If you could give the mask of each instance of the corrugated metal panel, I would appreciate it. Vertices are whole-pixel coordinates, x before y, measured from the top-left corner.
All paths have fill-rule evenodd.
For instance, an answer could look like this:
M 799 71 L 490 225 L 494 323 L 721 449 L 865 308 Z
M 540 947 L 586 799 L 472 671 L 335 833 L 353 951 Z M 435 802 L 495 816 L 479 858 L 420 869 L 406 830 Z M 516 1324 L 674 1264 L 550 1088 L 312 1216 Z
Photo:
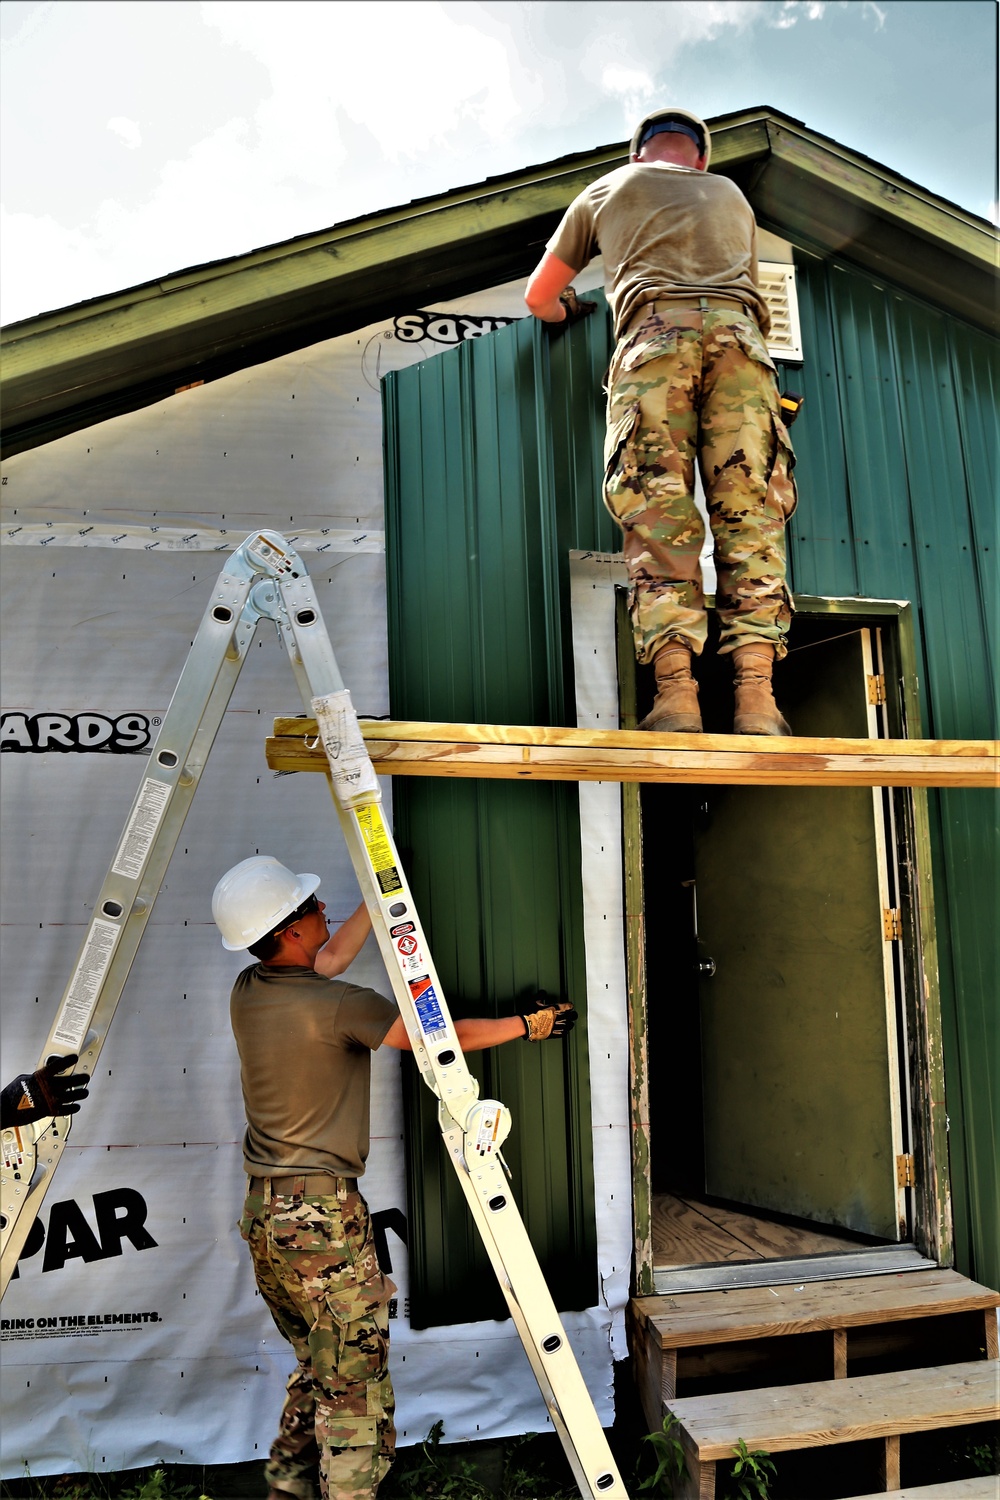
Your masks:
M 608 321 L 598 314 L 574 338 L 551 341 L 532 319 L 388 377 L 384 380 L 391 701 L 394 716 L 415 719 L 551 724 L 573 722 L 568 575 L 569 549 L 617 545 L 598 490 L 602 436 L 601 381 L 609 355 Z M 577 794 L 574 786 L 426 780 L 396 785 L 394 825 L 454 1013 L 508 1013 L 512 1001 L 538 989 L 580 997 L 585 993 Z M 476 1060 L 485 1094 L 502 1099 L 514 1113 L 515 1129 L 505 1151 L 525 1221 L 559 1307 L 584 1307 L 598 1301 L 589 1085 L 581 1027 L 569 1045 L 509 1046 Z M 440 1146 L 434 1102 L 408 1069 L 412 1320 L 417 1327 L 503 1315 L 503 1304 Z
M 940 738 L 987 737 L 997 733 L 997 626 L 1000 615 L 997 570 L 997 344 L 990 338 L 848 268 L 803 255 L 797 258 L 805 350 L 806 415 L 795 429 L 802 504 L 792 524 L 792 583 L 798 592 L 909 599 L 916 605 L 924 732 Z M 997 1003 L 997 804 L 991 793 L 963 792 L 931 796 L 956 1238 L 959 1267 L 994 1286 L 1000 1285 L 1000 1185 L 996 1124 L 1000 1114 L 1000 1010 Z
M 519 326 L 395 378 L 387 397 L 387 430 L 405 428 L 406 441 L 388 453 L 394 711 L 406 716 L 567 723 L 569 650 L 563 568 L 569 546 L 619 549 L 597 494 L 603 419 L 600 385 L 609 349 L 594 317 L 549 347 L 533 325 Z M 790 539 L 792 585 L 800 593 L 910 600 L 916 616 L 923 732 L 943 738 L 984 737 L 997 733 L 997 345 L 990 337 L 848 267 L 803 254 L 796 258 L 805 365 L 788 371 L 788 384 L 806 393 L 805 414 L 795 429 L 801 499 Z M 930 796 L 957 1254 L 960 1269 L 1000 1286 L 1000 1198 L 995 1120 L 1000 1116 L 1000 1014 L 996 1005 L 997 805 L 988 792 Z M 416 787 L 405 792 L 404 821 L 421 796 L 457 797 L 458 791 Z M 544 814 L 567 831 L 575 815 L 567 804 Z M 489 799 L 473 837 L 497 825 Z M 516 414 L 515 431 L 498 428 L 495 407 Z M 543 923 L 558 922 L 559 900 L 545 907 Z M 538 920 L 528 931 L 533 952 L 541 931 Z M 563 836 L 571 865 L 574 835 Z M 570 864 L 559 871 L 566 892 Z M 422 451 L 419 431 L 433 435 Z

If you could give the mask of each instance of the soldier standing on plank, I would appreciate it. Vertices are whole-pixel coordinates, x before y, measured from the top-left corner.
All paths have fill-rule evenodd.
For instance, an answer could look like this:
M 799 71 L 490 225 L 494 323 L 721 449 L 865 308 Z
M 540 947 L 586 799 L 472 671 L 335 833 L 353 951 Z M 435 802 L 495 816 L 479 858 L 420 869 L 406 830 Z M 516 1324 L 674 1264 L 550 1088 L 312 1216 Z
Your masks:
M 578 301 L 569 283 L 600 250 L 617 341 L 609 375 L 604 501 L 623 532 L 636 656 L 654 667 L 657 693 L 641 729 L 698 733 L 703 729 L 691 659 L 705 648 L 707 622 L 700 564 L 704 525 L 694 500 L 694 461 L 700 466 L 714 543 L 721 653 L 733 656 L 736 694 L 735 733 L 785 735 L 792 732 L 775 705 L 771 682 L 772 664 L 784 656 L 793 607 L 786 583 L 785 526 L 796 506 L 792 448 L 780 414 L 775 370 L 764 341 L 771 318 L 757 283 L 756 224 L 749 203 L 728 177 L 707 175 L 712 140 L 703 121 L 683 109 L 663 109 L 646 116 L 631 139 L 630 163 L 595 181 L 571 203 L 527 286 L 525 301 L 533 315 L 552 325 L 575 321 L 596 306 Z
M 220 879 L 213 897 L 213 915 L 228 951 L 248 949 L 257 961 L 238 976 L 232 992 L 231 1019 L 239 1053 L 247 1126 L 243 1155 L 249 1180 L 240 1230 L 250 1249 L 258 1288 L 280 1332 L 291 1344 L 299 1361 L 290 1378 L 278 1432 L 265 1468 L 270 1500 L 313 1500 L 317 1487 L 323 1500 L 369 1500 L 388 1471 L 394 1454 L 394 1401 L 388 1366 L 388 1301 L 396 1287 L 379 1270 L 368 1208 L 357 1184 L 368 1157 L 371 1053 L 381 1046 L 410 1051 L 410 1039 L 394 1002 L 367 988 L 335 980 L 360 952 L 371 926 L 363 903 L 331 937 L 315 875 L 294 873 L 272 856 L 257 855 L 241 862 Z M 538 997 L 527 1013 L 454 1022 L 462 1050 L 474 1051 L 519 1038 L 538 1041 L 565 1036 L 578 1017 L 571 1004 Z

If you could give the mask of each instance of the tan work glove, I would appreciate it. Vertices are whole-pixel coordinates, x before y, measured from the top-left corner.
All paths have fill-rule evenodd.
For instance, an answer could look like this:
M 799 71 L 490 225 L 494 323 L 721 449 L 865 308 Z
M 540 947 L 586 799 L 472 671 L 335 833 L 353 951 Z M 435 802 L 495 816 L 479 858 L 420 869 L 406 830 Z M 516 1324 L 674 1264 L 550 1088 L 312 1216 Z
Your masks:
M 533 1042 L 562 1037 L 568 1034 L 578 1020 L 578 1013 L 570 1002 L 552 1002 L 544 992 L 540 992 L 535 999 L 533 1010 L 519 1014 L 525 1025 L 526 1039 Z

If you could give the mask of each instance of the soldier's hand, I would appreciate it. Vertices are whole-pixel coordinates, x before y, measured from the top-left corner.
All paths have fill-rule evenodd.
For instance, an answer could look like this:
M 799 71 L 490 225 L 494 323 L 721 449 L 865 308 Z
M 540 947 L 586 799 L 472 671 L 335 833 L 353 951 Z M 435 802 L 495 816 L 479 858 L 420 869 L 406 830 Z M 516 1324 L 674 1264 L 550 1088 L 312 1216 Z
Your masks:
M 537 1042 L 552 1038 L 564 1037 L 571 1031 L 578 1018 L 578 1013 L 570 1002 L 552 1001 L 544 992 L 540 992 L 535 998 L 533 1009 L 520 1014 L 525 1026 L 527 1040 Z
M 79 1101 L 88 1097 L 89 1074 L 83 1073 L 60 1077 L 79 1060 L 75 1053 L 67 1056 L 51 1055 L 45 1065 L 32 1074 L 21 1074 L 0 1092 L 0 1110 L 4 1127 L 29 1124 L 46 1117 L 61 1117 L 77 1113 L 81 1107 Z
M 564 331 L 572 324 L 578 322 L 593 313 L 597 307 L 596 301 L 580 299 L 573 287 L 569 287 L 561 293 L 558 300 L 566 308 L 566 316 L 562 321 L 546 323 L 546 327 L 551 336 L 557 336 Z

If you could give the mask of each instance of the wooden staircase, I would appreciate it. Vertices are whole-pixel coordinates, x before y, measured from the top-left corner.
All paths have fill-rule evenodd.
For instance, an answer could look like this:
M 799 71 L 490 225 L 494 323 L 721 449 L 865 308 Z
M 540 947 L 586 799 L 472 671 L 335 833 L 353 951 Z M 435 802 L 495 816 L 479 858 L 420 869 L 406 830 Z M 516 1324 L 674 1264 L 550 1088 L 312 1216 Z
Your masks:
M 630 1315 L 633 1361 L 647 1424 L 658 1431 L 667 1412 L 675 1417 L 689 1473 L 677 1500 L 716 1500 L 717 1467 L 730 1467 L 738 1441 L 774 1456 L 836 1446 L 846 1459 L 844 1496 L 874 1491 L 881 1495 L 1000 1499 L 1000 1479 L 992 1477 L 900 1490 L 901 1470 L 912 1479 L 915 1464 L 907 1461 L 906 1436 L 1000 1420 L 1000 1367 L 996 1314 L 1000 1295 L 949 1270 L 936 1268 L 897 1274 L 671 1294 L 632 1300 Z

